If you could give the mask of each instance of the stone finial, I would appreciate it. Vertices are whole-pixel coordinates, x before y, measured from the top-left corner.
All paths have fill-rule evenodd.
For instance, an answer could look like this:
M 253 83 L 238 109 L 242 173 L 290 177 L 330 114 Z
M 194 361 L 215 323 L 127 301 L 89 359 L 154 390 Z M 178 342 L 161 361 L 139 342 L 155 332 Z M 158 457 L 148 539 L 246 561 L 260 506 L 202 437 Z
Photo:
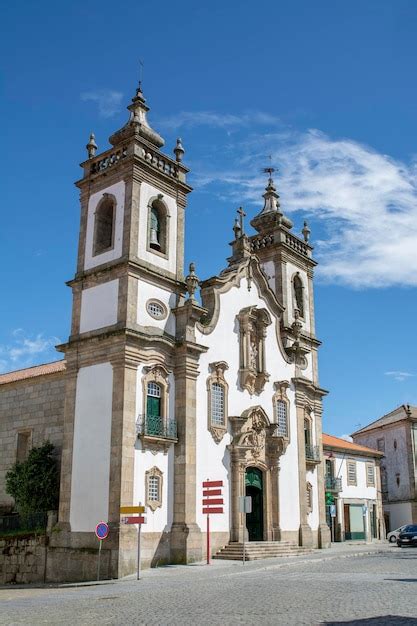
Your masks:
M 264 200 L 264 206 L 261 212 L 263 214 L 273 212 L 281 213 L 280 207 L 279 196 L 276 190 L 273 179 L 271 174 L 270 174 L 267 185 L 265 189 L 265 193 L 263 194 Z
M 177 138 L 176 145 L 173 151 L 175 155 L 176 159 L 177 162 L 181 162 L 185 153 L 185 151 L 182 145 L 182 141 L 181 138 Z
M 94 133 L 91 133 L 90 136 L 89 141 L 86 147 L 88 154 L 88 158 L 90 159 L 94 157 L 96 153 L 98 147 L 95 141 L 95 137 Z
M 235 218 L 233 229 L 235 237 L 235 240 L 237 240 L 241 237 L 242 233 L 240 224 L 238 218 Z
M 304 239 L 305 242 L 308 243 L 310 238 L 311 230 L 309 229 L 307 221 L 305 219 L 304 224 L 304 226 L 302 230 L 302 232 Z
M 199 280 L 195 272 L 195 264 L 190 262 L 189 269 L 189 275 L 186 276 L 185 281 L 187 286 L 187 290 L 189 295 L 189 299 L 193 302 L 197 301 L 194 296 L 195 292 L 199 285 Z

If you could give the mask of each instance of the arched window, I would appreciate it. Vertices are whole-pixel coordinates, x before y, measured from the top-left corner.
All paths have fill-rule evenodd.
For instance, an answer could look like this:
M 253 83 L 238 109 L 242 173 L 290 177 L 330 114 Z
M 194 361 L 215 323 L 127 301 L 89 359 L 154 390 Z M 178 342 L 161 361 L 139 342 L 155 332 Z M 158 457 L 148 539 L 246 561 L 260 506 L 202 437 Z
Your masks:
M 283 437 L 288 437 L 288 423 L 287 408 L 287 404 L 284 400 L 278 399 L 276 402 L 276 409 L 277 431 L 277 435 Z
M 303 288 L 303 284 L 301 279 L 298 273 L 294 277 L 293 282 L 294 296 L 296 308 L 297 308 L 301 317 L 304 317 L 304 305 Z
M 275 436 L 282 437 L 289 440 L 290 431 L 289 418 L 290 405 L 287 393 L 287 390 L 289 386 L 289 382 L 285 380 L 275 382 L 274 385 L 275 392 L 272 399 L 273 405 L 274 422 L 276 425 Z
M 98 205 L 95 214 L 94 232 L 93 255 L 97 255 L 112 249 L 114 242 L 114 229 L 115 207 L 115 201 L 113 197 L 107 194 L 106 193 Z
M 224 386 L 214 381 L 211 385 L 211 424 L 214 426 L 224 426 L 225 422 L 225 393 Z
M 157 508 L 162 506 L 162 499 L 163 475 L 160 469 L 156 467 L 154 467 L 149 470 L 145 472 L 145 493 L 146 505 L 154 512 Z
M 152 201 L 149 207 L 148 234 L 148 247 L 152 250 L 167 256 L 168 246 L 168 225 L 167 223 L 168 215 L 166 207 L 162 200 L 162 194 L 157 199 Z
M 164 425 L 163 418 L 161 414 L 162 404 L 162 391 L 161 386 L 152 381 L 147 384 L 146 420 L 147 434 L 156 436 L 162 434 Z
M 228 365 L 224 361 L 214 362 L 209 364 L 210 371 L 210 375 L 207 380 L 208 414 L 208 428 L 216 442 L 219 443 L 227 430 L 228 394 L 228 385 L 225 379 L 224 372 L 228 369 Z

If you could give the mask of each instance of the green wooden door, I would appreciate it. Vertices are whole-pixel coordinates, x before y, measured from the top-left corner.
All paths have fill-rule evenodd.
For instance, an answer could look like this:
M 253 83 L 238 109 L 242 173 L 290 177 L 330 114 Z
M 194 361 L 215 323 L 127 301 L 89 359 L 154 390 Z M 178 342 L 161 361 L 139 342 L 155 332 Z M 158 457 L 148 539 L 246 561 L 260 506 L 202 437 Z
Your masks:
M 263 532 L 263 479 L 262 472 L 257 468 L 251 467 L 246 470 L 245 482 L 246 486 L 246 495 L 252 497 L 252 512 L 246 515 L 246 524 L 250 541 L 261 541 L 264 539 Z
M 147 398 L 146 428 L 148 435 L 160 435 L 161 425 L 161 398 L 148 395 Z

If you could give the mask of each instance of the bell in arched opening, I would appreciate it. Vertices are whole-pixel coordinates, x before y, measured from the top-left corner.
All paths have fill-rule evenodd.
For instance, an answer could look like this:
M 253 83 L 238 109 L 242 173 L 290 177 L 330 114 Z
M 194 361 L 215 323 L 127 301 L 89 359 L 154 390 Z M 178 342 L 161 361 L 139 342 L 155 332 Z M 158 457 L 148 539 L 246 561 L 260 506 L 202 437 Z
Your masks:
M 150 225 L 149 244 L 151 248 L 158 250 L 161 248 L 159 240 L 160 230 L 159 217 L 157 209 L 152 206 L 150 220 Z

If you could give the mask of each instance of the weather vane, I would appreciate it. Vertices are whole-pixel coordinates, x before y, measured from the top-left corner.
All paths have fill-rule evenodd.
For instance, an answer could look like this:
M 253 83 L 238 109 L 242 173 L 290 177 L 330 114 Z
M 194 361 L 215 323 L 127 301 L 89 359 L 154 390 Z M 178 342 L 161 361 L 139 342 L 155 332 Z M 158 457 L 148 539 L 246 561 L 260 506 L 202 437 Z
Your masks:
M 274 167 L 272 164 L 272 155 L 268 155 L 268 160 L 269 158 L 270 163 L 268 167 L 264 167 L 261 171 L 268 174 L 270 179 L 272 179 L 272 174 L 277 171 L 278 171 L 278 168 Z
M 140 58 L 139 61 L 139 83 L 140 87 L 142 85 L 143 77 L 143 72 L 144 64 L 142 60 Z

